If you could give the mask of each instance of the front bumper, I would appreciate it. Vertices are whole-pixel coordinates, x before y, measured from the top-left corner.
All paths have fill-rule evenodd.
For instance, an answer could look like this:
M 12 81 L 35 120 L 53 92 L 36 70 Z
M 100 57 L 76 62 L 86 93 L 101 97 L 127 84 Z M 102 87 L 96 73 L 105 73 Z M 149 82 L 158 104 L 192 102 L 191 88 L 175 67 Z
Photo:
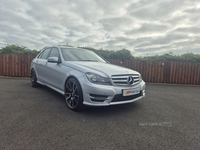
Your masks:
M 121 86 L 112 86 L 104 85 L 94 84 L 88 81 L 86 78 L 82 77 L 80 78 L 79 78 L 81 85 L 83 93 L 83 103 L 84 105 L 95 106 L 104 106 L 115 105 L 120 104 L 131 103 L 145 97 L 145 93 L 146 85 L 144 81 L 143 80 L 138 84 L 131 87 Z M 130 96 L 123 96 L 123 92 L 122 91 L 127 89 L 138 89 L 141 91 L 138 94 Z

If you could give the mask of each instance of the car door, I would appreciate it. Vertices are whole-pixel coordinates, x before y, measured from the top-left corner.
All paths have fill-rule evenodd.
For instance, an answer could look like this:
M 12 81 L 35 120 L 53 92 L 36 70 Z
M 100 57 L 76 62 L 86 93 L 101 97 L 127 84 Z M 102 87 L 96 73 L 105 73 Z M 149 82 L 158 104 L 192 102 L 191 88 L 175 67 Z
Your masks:
M 44 50 L 42 54 L 37 58 L 35 66 L 37 74 L 38 81 L 42 82 L 42 83 L 46 84 L 47 82 L 46 76 L 48 75 L 47 70 L 47 59 L 52 48 L 46 48 L 48 49 Z
M 52 62 L 47 62 L 46 65 L 47 73 L 48 73 L 46 77 L 47 81 L 49 85 L 54 87 L 58 89 L 61 89 L 60 84 L 61 80 L 60 76 L 61 78 L 61 70 L 62 66 L 63 66 L 61 62 L 59 50 L 58 49 L 54 47 L 53 49 L 52 47 L 51 53 L 50 51 L 49 57 L 57 57 L 58 59 L 58 63 Z

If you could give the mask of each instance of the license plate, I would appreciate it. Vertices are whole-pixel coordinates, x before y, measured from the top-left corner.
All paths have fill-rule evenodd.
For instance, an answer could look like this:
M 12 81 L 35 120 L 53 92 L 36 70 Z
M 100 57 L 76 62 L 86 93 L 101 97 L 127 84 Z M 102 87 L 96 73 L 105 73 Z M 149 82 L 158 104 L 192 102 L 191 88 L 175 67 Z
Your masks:
M 140 91 L 139 89 L 126 89 L 128 90 L 123 90 L 123 96 L 126 96 L 135 95 L 141 92 Z

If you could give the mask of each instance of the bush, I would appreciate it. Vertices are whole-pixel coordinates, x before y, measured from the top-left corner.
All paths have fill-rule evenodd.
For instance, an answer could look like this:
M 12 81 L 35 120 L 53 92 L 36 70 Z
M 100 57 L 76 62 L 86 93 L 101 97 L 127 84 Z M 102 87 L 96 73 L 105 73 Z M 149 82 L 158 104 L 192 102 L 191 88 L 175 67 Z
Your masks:
M 15 54 L 30 55 L 37 55 L 40 51 L 35 50 L 31 50 L 23 46 L 15 45 L 11 45 L 7 44 L 6 46 L 0 49 L 0 53 L 3 54 Z

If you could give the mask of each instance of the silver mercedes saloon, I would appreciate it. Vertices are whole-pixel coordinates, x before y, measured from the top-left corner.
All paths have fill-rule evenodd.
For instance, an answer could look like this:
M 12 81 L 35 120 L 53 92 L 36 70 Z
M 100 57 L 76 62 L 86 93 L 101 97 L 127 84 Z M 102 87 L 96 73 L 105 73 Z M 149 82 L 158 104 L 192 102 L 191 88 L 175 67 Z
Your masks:
M 72 110 L 78 110 L 82 109 L 84 105 L 95 106 L 105 106 L 121 104 L 130 103 L 138 100 L 145 97 L 145 90 L 146 86 L 139 72 L 124 67 L 111 64 L 106 60 L 92 51 L 84 49 L 77 48 L 65 47 L 54 46 L 45 49 L 41 52 L 32 60 L 30 68 L 30 83 L 32 87 L 36 87 L 40 84 L 48 87 L 64 95 L 67 106 Z

